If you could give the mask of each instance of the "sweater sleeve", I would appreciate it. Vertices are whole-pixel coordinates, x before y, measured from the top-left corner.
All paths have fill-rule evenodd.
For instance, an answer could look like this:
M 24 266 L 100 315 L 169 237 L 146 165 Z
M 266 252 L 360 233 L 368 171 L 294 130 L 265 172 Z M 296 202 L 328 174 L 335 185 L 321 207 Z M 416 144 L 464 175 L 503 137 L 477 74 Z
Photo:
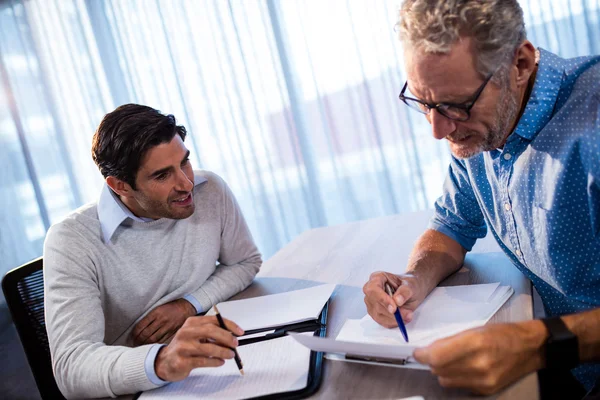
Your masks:
M 198 300 L 205 311 L 221 301 L 227 299 L 248 287 L 258 272 L 262 262 L 261 255 L 256 246 L 240 208 L 233 194 L 228 186 L 220 177 L 214 175 L 222 189 L 221 214 L 221 240 L 218 264 L 214 272 L 203 284 L 199 289 L 191 294 Z
M 45 318 L 54 374 L 58 387 L 66 398 L 88 398 L 114 396 L 133 393 L 158 387 L 149 380 L 145 371 L 144 362 L 152 344 L 133 348 L 122 346 L 112 346 L 104 344 L 105 322 L 98 279 L 91 253 L 83 238 L 65 221 L 52 227 L 48 233 L 44 247 Z

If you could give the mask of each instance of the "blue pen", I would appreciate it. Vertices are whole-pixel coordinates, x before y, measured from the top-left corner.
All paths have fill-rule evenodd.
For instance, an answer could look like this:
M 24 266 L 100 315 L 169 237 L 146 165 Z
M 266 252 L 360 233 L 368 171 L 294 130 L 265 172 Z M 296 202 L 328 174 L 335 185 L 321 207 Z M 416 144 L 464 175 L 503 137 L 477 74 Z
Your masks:
M 409 342 L 408 335 L 403 320 L 402 320 L 399 307 L 397 307 L 395 312 L 394 313 L 395 318 L 397 322 L 399 328 L 404 338 L 407 343 Z M 386 282 L 385 285 L 385 289 L 388 295 L 393 298 L 394 290 L 393 292 L 392 288 L 388 282 Z

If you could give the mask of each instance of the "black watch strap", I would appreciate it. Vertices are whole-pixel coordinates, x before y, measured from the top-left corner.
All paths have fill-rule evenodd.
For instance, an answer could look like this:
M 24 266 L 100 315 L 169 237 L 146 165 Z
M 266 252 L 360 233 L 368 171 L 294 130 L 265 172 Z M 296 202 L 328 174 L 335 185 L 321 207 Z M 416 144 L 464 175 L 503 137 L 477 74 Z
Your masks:
M 579 355 L 578 340 L 577 336 L 570 331 L 560 317 L 553 317 L 542 320 L 550 334 L 545 345 L 546 368 L 557 369 L 571 369 L 579 364 Z

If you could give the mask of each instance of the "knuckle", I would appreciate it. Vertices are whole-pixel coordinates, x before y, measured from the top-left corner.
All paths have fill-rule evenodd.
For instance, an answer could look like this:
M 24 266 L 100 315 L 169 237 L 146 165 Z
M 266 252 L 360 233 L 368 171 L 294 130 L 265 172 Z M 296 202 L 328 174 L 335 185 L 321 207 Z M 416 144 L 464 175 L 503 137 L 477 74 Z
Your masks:
M 478 357 L 475 363 L 475 367 L 478 372 L 483 373 L 489 371 L 492 365 L 492 361 L 490 357 L 486 354 L 482 354 L 482 355 Z
M 372 273 L 371 272 L 369 279 L 370 280 L 377 278 L 378 278 L 384 275 L 384 272 L 382 271 L 376 271 Z
M 484 378 L 484 379 L 481 385 L 478 390 L 481 394 L 487 395 L 492 394 L 495 392 L 498 385 L 498 380 L 496 376 L 494 375 L 489 375 Z

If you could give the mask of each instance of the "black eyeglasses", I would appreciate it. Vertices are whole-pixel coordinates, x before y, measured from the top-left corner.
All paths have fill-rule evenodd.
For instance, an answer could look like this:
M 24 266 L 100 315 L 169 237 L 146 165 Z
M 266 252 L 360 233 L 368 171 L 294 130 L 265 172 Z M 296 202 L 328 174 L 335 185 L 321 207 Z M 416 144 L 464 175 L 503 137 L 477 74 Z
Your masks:
M 473 96 L 466 102 L 460 104 L 452 103 L 436 103 L 438 104 L 427 103 L 415 98 L 405 96 L 404 94 L 407 89 L 408 82 L 406 82 L 399 96 L 399 99 L 412 109 L 426 115 L 430 113 L 432 109 L 436 109 L 440 114 L 452 120 L 465 121 L 470 118 L 470 111 L 492 77 L 496 72 L 492 72 L 485 80 Z

